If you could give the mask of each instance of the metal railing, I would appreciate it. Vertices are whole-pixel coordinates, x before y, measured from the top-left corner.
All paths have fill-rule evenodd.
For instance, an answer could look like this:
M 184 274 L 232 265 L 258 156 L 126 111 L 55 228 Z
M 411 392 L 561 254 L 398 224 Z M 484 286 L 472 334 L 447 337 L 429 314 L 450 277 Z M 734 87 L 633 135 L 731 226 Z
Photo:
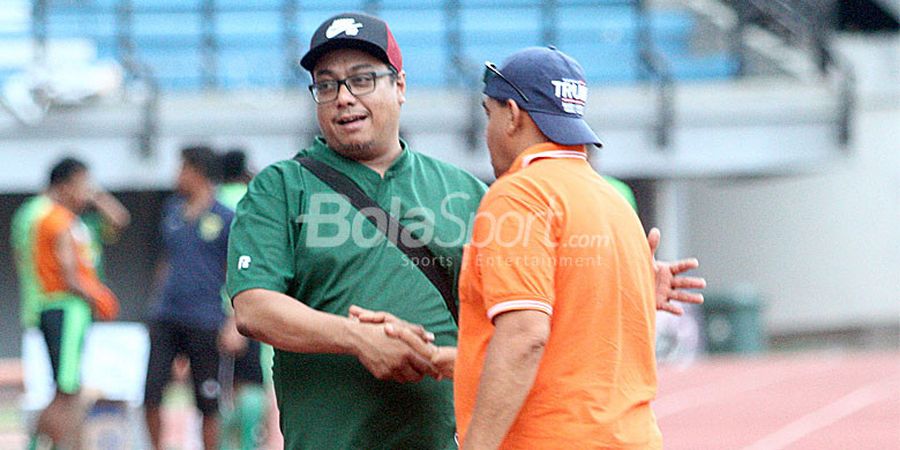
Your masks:
M 670 66 L 664 57 L 654 49 L 652 38 L 644 11 L 646 7 L 644 0 L 639 0 L 637 11 L 639 15 L 638 39 L 639 43 L 639 65 L 648 78 L 653 81 L 656 89 L 656 117 L 654 127 L 654 141 L 658 149 L 665 149 L 669 145 L 671 132 L 674 122 L 674 84 Z
M 855 74 L 850 64 L 842 60 L 831 48 L 831 37 L 837 23 L 836 0 L 732 0 L 732 4 L 738 16 L 734 48 L 739 60 L 739 74 L 743 75 L 746 71 L 747 51 L 743 32 L 749 24 L 758 24 L 781 36 L 788 44 L 806 51 L 812 54 L 820 74 L 833 80 L 837 85 L 839 101 L 837 139 L 843 147 L 850 141 L 855 97 Z

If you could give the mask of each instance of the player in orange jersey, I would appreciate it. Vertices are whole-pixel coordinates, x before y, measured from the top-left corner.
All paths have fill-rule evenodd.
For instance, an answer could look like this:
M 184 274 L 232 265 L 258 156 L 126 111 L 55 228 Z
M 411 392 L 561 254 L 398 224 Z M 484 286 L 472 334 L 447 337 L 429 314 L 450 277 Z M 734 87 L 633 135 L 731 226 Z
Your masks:
M 83 411 L 78 404 L 82 350 L 85 335 L 94 315 L 101 320 L 112 320 L 117 316 L 119 307 L 117 297 L 97 278 L 91 234 L 77 215 L 89 205 L 94 193 L 87 166 L 76 159 L 64 158 L 51 169 L 47 197 L 51 202 L 34 223 L 31 254 L 36 278 L 43 300 L 40 306 L 39 328 L 42 332 L 47 345 L 57 390 L 52 401 L 40 415 L 37 424 L 36 435 L 47 435 L 58 448 L 78 448 Z

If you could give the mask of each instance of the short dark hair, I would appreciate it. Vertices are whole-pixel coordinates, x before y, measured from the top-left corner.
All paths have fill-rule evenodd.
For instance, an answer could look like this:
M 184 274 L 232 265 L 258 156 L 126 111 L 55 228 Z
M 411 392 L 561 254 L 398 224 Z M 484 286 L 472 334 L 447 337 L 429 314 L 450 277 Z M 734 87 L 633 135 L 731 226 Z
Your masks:
M 247 167 L 247 158 L 246 153 L 243 149 L 235 148 L 224 153 L 221 158 L 222 179 L 226 182 L 236 182 L 243 181 L 251 177 Z
M 198 170 L 202 174 L 210 181 L 216 181 L 220 178 L 221 168 L 220 161 L 211 147 L 204 145 L 195 145 L 182 148 L 181 155 L 183 162 Z
M 54 165 L 50 171 L 49 180 L 50 186 L 57 186 L 70 180 L 74 176 L 79 173 L 87 170 L 87 165 L 83 162 L 72 157 L 65 157 Z

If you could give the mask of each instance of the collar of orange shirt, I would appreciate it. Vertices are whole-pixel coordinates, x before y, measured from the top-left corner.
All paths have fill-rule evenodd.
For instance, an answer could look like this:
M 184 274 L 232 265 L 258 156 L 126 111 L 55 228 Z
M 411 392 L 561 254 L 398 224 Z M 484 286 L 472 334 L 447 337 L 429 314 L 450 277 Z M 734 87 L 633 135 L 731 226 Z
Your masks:
M 574 158 L 586 160 L 587 156 L 585 145 L 568 146 L 550 142 L 545 142 L 530 146 L 519 154 L 505 175 L 511 174 L 523 169 L 535 161 L 547 158 Z

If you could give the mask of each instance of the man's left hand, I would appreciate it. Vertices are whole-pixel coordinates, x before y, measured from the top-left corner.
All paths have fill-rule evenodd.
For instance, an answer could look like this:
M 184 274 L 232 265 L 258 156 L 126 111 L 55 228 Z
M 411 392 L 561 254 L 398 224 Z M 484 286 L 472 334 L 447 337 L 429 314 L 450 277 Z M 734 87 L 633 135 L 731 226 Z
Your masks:
M 242 355 L 248 349 L 248 340 L 238 332 L 233 317 L 229 317 L 228 319 L 220 330 L 218 338 L 219 351 L 236 356 Z
M 660 242 L 660 231 L 656 228 L 652 228 L 647 237 L 653 259 L 656 283 L 656 309 L 680 316 L 685 312 L 682 307 L 670 302 L 675 301 L 684 303 L 697 304 L 703 304 L 703 294 L 692 292 L 683 289 L 702 289 L 706 287 L 705 278 L 680 276 L 679 274 L 699 267 L 699 261 L 695 258 L 684 259 L 673 262 L 664 262 L 655 260 L 655 254 Z

